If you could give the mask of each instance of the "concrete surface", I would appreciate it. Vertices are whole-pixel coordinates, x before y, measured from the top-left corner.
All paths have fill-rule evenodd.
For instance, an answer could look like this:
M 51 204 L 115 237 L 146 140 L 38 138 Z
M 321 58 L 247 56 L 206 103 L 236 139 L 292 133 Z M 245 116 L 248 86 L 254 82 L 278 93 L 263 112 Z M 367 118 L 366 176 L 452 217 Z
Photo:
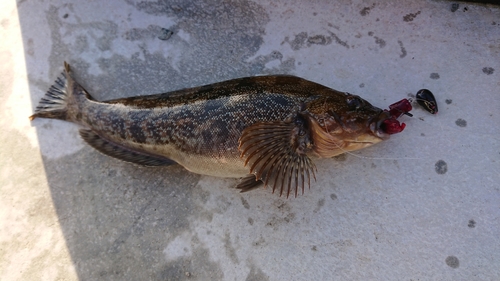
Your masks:
M 74 0 L 34 1 L 0 1 L 0 128 L 0 280 L 500 280 L 500 12 L 499 7 L 441 1 L 302 1 L 296 0 L 178 1 L 78 1 Z M 271 73 L 291 73 L 340 90 L 356 93 L 382 108 L 427 87 L 437 95 L 440 112 L 434 116 L 417 107 L 413 118 L 405 117 L 407 129 L 384 143 L 360 152 L 318 162 L 317 183 L 302 197 L 287 200 L 264 190 L 241 194 L 231 188 L 236 181 L 191 174 L 179 167 L 139 168 L 99 154 L 79 139 L 77 126 L 60 121 L 38 120 L 29 123 L 28 116 L 62 69 L 64 59 L 71 63 L 80 82 L 99 100 L 162 92 L 239 77 Z

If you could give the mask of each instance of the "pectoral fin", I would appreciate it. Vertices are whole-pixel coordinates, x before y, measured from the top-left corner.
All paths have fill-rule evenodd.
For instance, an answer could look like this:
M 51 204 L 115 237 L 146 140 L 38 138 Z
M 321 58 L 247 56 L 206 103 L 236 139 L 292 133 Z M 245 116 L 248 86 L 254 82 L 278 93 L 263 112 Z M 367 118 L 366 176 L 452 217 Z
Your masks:
M 311 147 L 310 134 L 302 117 L 298 116 L 291 122 L 280 121 L 278 122 L 267 122 L 257 123 L 245 129 L 242 134 L 239 141 L 239 149 L 241 156 L 245 161 L 245 166 L 250 167 L 250 173 L 254 175 L 256 180 L 262 180 L 266 188 L 268 185 L 273 187 L 273 194 L 276 189 L 280 190 L 280 197 L 286 189 L 287 198 L 291 191 L 295 189 L 295 197 L 297 195 L 299 188 L 304 192 L 305 183 L 310 187 L 310 182 L 311 174 L 315 178 L 314 172 L 315 168 L 314 163 L 305 153 Z
M 92 130 L 85 129 L 81 129 L 80 134 L 84 141 L 94 148 L 102 153 L 107 155 L 124 161 L 146 166 L 166 166 L 176 164 L 176 162 L 172 160 L 158 156 L 151 155 L 147 153 L 134 150 L 110 141 L 100 136 Z

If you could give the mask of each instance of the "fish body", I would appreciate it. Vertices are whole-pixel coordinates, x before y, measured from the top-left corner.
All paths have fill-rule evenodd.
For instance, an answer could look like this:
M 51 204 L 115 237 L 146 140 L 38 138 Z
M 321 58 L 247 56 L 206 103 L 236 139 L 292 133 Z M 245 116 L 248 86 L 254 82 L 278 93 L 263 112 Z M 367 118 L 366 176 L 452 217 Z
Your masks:
M 38 117 L 61 119 L 82 125 L 81 135 L 86 142 L 103 153 L 133 163 L 153 166 L 179 164 L 194 173 L 220 177 L 245 177 L 238 187 L 245 191 L 253 189 L 262 181 L 283 193 L 297 192 L 309 183 L 315 169 L 312 159 L 329 157 L 370 146 L 389 137 L 381 128 L 383 121 L 391 118 L 389 113 L 374 106 L 357 96 L 335 90 L 301 78 L 283 75 L 248 77 L 156 95 L 134 97 L 104 101 L 97 101 L 79 84 L 71 77 L 70 68 L 65 62 L 65 70 L 42 100 L 30 119 Z

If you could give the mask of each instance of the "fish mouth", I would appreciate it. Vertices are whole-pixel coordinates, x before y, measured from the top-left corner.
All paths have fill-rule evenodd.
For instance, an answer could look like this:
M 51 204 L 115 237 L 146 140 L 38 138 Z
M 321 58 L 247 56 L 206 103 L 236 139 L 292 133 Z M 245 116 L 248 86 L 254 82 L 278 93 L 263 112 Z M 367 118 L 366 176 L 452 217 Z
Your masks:
M 381 110 L 381 112 L 376 116 L 370 120 L 370 123 L 369 127 L 372 134 L 381 139 L 385 139 L 389 138 L 390 134 L 386 133 L 383 126 L 385 121 L 393 118 L 390 113 L 391 112 Z

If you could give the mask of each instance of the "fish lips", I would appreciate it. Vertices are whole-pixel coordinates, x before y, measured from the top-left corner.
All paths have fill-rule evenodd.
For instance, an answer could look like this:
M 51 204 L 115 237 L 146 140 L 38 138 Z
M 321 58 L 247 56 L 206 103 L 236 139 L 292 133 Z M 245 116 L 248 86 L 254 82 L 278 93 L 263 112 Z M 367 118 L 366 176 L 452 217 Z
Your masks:
M 389 120 L 387 119 L 392 119 L 390 112 L 381 110 L 381 112 L 376 116 L 369 121 L 369 128 L 373 135 L 384 140 L 389 138 L 390 134 L 386 133 L 383 128 L 384 121 Z

